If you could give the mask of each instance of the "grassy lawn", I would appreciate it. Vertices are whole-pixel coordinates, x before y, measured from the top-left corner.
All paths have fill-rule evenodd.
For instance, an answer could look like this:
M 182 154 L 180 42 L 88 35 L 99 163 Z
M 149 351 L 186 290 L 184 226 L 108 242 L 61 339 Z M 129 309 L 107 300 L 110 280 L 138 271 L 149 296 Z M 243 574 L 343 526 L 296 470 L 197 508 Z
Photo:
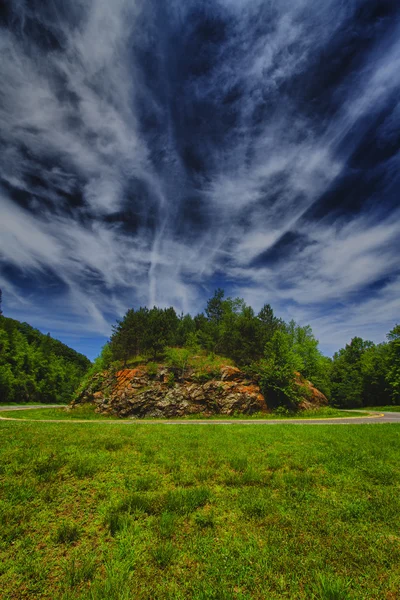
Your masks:
M 111 423 L 107 428 L 82 424 L 52 424 L 4 421 L 0 423 L 0 588 L 2 600 L 39 598 L 70 600 L 191 599 L 206 600 L 251 599 L 336 600 L 355 599 L 397 600 L 400 587 L 400 425 L 383 424 L 299 427 L 292 425 L 223 427 L 143 425 L 135 428 Z
M 115 419 L 117 417 L 111 417 L 95 413 L 95 409 L 94 405 L 87 404 L 85 405 L 80 405 L 71 410 L 62 407 L 58 408 L 51 408 L 29 409 L 18 411 L 0 411 L 0 417 L 10 417 L 19 419 L 36 420 L 44 419 L 65 420 L 81 419 L 84 420 L 110 420 L 111 418 Z
M 366 410 L 376 411 L 385 412 L 400 412 L 400 405 L 394 406 L 396 405 L 390 405 L 388 406 L 366 407 Z
M 0 407 L 7 406 L 14 406 L 16 407 L 24 405 L 29 405 L 36 406 L 40 404 L 41 403 L 35 402 L 24 402 L 23 404 L 15 402 L 0 402 Z M 43 404 L 44 408 L 46 405 L 47 404 Z
M 74 420 L 72 419 L 105 420 L 116 419 L 118 418 L 95 413 L 93 405 L 88 404 L 86 405 L 78 405 L 71 410 L 64 408 L 44 408 L 20 411 L 1 411 L 0 416 L 32 420 L 51 419 Z M 257 413 L 250 415 L 236 414 L 232 416 L 220 415 L 214 415 L 211 417 L 205 417 L 202 415 L 191 415 L 185 418 L 192 420 L 195 419 L 219 420 L 234 419 L 285 419 L 289 418 L 302 419 L 312 419 L 342 417 L 365 416 L 365 413 L 353 411 L 343 411 L 329 407 L 323 407 L 323 408 L 291 414 L 284 415 L 277 413 Z

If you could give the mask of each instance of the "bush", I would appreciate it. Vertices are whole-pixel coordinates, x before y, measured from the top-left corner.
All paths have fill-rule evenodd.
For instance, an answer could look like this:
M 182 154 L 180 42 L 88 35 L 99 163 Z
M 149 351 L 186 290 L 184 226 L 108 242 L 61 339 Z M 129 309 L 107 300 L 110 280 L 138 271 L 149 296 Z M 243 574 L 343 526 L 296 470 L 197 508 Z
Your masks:
M 296 363 L 295 357 L 291 348 L 289 335 L 281 330 L 277 330 L 274 334 L 270 342 L 267 343 L 265 349 L 265 358 L 259 362 L 260 386 L 268 404 L 273 407 L 283 406 L 292 410 L 296 409 L 300 398 L 299 391 L 295 383 L 295 377 L 294 375 Z
M 185 371 L 187 368 L 191 354 L 190 350 L 186 348 L 167 348 L 165 351 L 165 356 L 167 364 L 171 367 L 178 369 L 181 373 L 181 377 L 184 377 Z
M 146 367 L 147 373 L 150 377 L 154 377 L 156 376 L 158 371 L 158 367 L 157 363 L 153 362 L 149 362 Z

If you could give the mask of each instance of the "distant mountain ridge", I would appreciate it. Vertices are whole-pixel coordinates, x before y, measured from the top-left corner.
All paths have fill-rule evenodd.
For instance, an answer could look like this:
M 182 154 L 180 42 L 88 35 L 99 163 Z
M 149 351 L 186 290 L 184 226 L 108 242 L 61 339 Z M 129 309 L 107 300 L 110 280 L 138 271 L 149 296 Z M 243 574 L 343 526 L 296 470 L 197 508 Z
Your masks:
M 83 376 L 87 371 L 91 364 L 88 358 L 60 341 L 42 333 L 27 323 L 18 321 L 4 316 L 0 316 L 0 402 L 43 402 L 48 403 L 69 401 Z

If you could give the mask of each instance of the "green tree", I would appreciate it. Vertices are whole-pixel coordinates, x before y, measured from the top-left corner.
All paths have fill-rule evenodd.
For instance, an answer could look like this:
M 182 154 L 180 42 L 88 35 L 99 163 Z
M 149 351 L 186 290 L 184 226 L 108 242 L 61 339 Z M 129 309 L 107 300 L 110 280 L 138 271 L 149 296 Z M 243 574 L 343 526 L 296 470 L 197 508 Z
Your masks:
M 331 395 L 333 404 L 339 407 L 346 408 L 352 408 L 364 406 L 363 387 L 363 383 L 362 360 L 364 353 L 374 346 L 373 342 L 363 340 L 359 337 L 355 337 L 346 346 L 334 355 L 333 359 L 331 377 Z
M 205 310 L 208 320 L 211 322 L 218 325 L 221 321 L 224 313 L 223 301 L 224 295 L 224 289 L 218 288 L 215 292 L 212 298 L 207 302 L 206 311 Z
M 259 322 L 259 330 L 260 346 L 263 350 L 267 342 L 271 340 L 276 330 L 283 327 L 284 325 L 283 321 L 279 318 L 275 317 L 274 312 L 270 304 L 264 304 L 264 305 L 257 315 L 257 318 Z
M 192 317 L 189 313 L 185 315 L 183 313 L 179 316 L 179 320 L 176 333 L 176 344 L 179 346 L 185 346 L 189 337 L 195 333 L 196 326 Z
M 113 360 L 122 360 L 125 366 L 128 359 L 139 354 L 142 350 L 145 344 L 145 338 L 148 327 L 149 315 L 148 308 L 141 308 L 137 311 L 130 309 L 127 311 L 122 320 L 118 321 L 116 326 L 113 326 L 113 333 L 110 340 L 110 344 Z
M 154 306 L 149 312 L 147 324 L 148 325 L 144 335 L 144 340 L 143 344 L 145 352 L 154 359 L 161 355 L 166 347 L 175 345 L 177 331 L 179 320 L 174 309 L 171 307 L 167 309 L 161 309 Z
M 24 402 L 28 401 L 45 402 L 64 402 L 70 400 L 80 380 L 90 365 L 90 361 L 82 355 L 48 335 L 44 335 L 27 324 L 1 316 L 0 321 L 0 397 L 2 402 Z
M 289 334 L 283 330 L 277 329 L 273 335 L 271 341 L 267 342 L 265 349 L 265 358 L 260 361 L 261 388 L 269 406 L 275 407 L 282 406 L 292 409 L 296 408 L 299 397 L 294 375 L 296 364 L 296 358 L 291 347 L 291 342 Z
M 400 404 L 400 325 L 398 324 L 387 334 L 388 344 L 388 367 L 386 375 L 386 380 L 389 386 L 390 392 L 390 397 L 393 404 Z

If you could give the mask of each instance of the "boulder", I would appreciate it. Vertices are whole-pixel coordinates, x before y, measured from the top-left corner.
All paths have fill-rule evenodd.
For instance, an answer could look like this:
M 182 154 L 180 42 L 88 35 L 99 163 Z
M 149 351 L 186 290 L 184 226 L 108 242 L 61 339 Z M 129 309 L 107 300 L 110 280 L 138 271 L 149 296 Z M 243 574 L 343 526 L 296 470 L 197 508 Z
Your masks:
M 243 379 L 244 375 L 238 368 L 231 366 L 227 365 L 221 367 L 221 380 L 224 381 L 239 381 Z
M 304 379 L 300 374 L 301 373 L 295 372 L 295 382 L 299 387 L 303 388 L 303 398 L 299 404 L 299 410 L 307 410 L 324 406 L 328 406 L 328 400 L 324 394 L 319 390 L 309 381 Z

